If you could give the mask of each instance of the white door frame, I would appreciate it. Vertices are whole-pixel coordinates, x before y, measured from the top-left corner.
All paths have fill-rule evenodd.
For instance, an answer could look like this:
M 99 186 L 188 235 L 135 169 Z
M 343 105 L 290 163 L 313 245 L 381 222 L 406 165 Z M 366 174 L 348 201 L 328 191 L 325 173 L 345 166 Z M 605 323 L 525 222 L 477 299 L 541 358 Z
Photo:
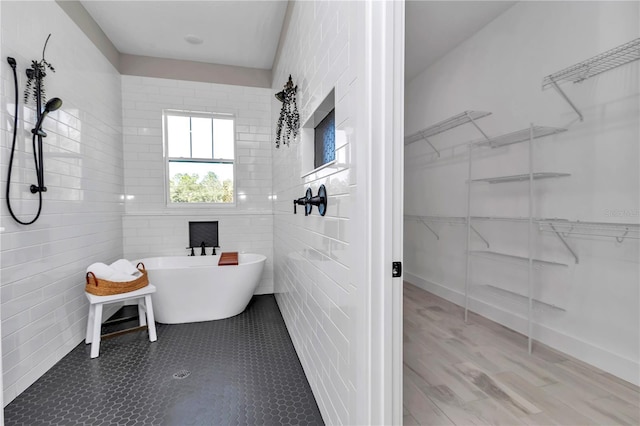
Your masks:
M 369 0 L 367 11 L 367 80 L 370 100 L 369 109 L 370 138 L 372 150 L 370 154 L 369 175 L 370 206 L 371 278 L 370 300 L 371 372 L 370 424 L 403 424 L 402 392 L 402 278 L 392 278 L 392 261 L 402 261 L 403 252 L 404 128 L 404 63 L 405 5 L 404 0 L 388 1 Z

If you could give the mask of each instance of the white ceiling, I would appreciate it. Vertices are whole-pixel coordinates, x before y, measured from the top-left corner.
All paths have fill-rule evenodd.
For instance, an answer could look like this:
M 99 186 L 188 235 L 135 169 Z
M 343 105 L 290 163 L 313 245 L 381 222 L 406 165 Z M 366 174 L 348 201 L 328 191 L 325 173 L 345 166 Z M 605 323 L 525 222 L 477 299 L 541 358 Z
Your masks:
M 120 52 L 128 54 L 266 69 L 272 69 L 287 6 L 287 0 L 220 1 L 216 0 L 197 1 L 109 0 L 82 0 L 82 4 Z M 421 1 L 409 0 L 406 4 L 406 31 L 405 76 L 407 83 L 451 50 L 477 32 L 515 3 L 515 1 Z M 203 44 L 193 45 L 184 40 L 186 35 L 194 35 L 203 39 Z
M 406 1 L 405 77 L 406 82 L 410 81 L 440 58 L 477 32 L 515 3 L 515 1 L 453 1 Z
M 272 69 L 287 5 L 287 0 L 223 1 L 103 1 L 83 0 L 82 4 L 115 46 L 121 53 L 265 69 Z M 189 44 L 184 38 L 188 35 L 194 35 L 203 39 L 203 43 L 198 45 Z

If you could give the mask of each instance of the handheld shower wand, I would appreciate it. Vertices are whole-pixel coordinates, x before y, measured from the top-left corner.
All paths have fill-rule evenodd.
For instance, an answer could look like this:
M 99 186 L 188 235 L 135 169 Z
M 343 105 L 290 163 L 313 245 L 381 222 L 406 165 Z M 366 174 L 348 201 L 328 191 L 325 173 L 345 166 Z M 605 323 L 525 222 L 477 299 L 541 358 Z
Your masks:
M 47 189 L 44 185 L 43 145 L 43 141 L 42 138 L 48 136 L 41 127 L 44 120 L 48 113 L 59 109 L 62 105 L 62 100 L 56 97 L 49 100 L 46 104 L 42 112 L 37 111 L 38 120 L 35 127 L 31 131 L 34 139 L 33 144 L 35 150 L 35 139 L 37 138 L 38 142 L 37 147 L 38 154 L 37 156 L 36 169 L 38 181 L 38 185 L 31 185 L 30 188 L 31 193 L 46 192 Z M 38 104 L 40 104 L 40 98 L 38 95 Z
M 45 117 L 46 117 L 49 112 L 52 112 L 58 109 L 62 106 L 62 100 L 56 97 L 49 100 L 46 104 L 44 109 L 41 113 L 36 125 L 32 131 L 32 133 L 42 137 L 46 137 L 47 135 L 42 129 L 41 127 Z
M 41 84 L 40 77 L 36 77 L 38 90 L 36 110 L 37 122 L 35 127 L 32 131 L 33 136 L 32 139 L 34 160 L 38 184 L 29 186 L 31 193 L 38 193 L 38 209 L 34 218 L 29 221 L 23 221 L 17 218 L 11 206 L 10 193 L 12 168 L 15 151 L 18 128 L 18 83 L 16 67 L 16 62 L 14 58 L 8 56 L 7 61 L 12 68 L 14 79 L 15 101 L 15 105 L 12 148 L 9 159 L 6 193 L 6 198 L 9 212 L 13 219 L 20 224 L 27 225 L 34 223 L 40 216 L 42 209 L 42 195 L 47 189 L 44 185 L 43 150 L 43 145 L 42 138 L 48 135 L 41 129 L 43 121 L 47 114 L 60 108 L 63 102 L 58 98 L 53 98 L 47 102 L 43 110 L 41 112 Z M 36 145 L 36 138 L 39 143 Z

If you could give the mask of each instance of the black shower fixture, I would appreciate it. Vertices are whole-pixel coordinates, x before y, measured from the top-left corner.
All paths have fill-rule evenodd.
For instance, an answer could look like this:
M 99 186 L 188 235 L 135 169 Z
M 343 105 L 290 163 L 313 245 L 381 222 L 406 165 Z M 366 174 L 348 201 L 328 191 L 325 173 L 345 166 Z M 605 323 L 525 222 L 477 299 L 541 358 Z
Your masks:
M 48 136 L 41 128 L 45 117 L 51 112 L 60 108 L 62 104 L 62 99 L 55 97 L 47 102 L 43 111 L 39 113 L 39 107 L 36 111 L 37 115 L 37 124 L 31 131 L 33 135 L 34 157 L 36 165 L 36 172 L 39 184 L 30 186 L 31 193 L 46 192 L 47 189 L 44 185 L 44 174 L 43 151 L 43 137 Z M 41 98 L 38 97 L 37 101 L 38 107 L 41 103 Z M 35 140 L 37 137 L 37 157 L 36 154 L 36 145 Z
M 48 113 L 54 111 L 58 109 L 62 106 L 62 99 L 55 97 L 50 100 L 46 103 L 45 107 L 38 120 L 37 124 L 31 132 L 39 136 L 46 137 L 47 135 L 41 128 L 44 119 Z
M 293 200 L 294 208 L 294 214 L 298 214 L 297 213 L 296 205 L 303 205 L 305 208 L 305 216 L 309 215 L 312 207 L 309 201 L 312 197 L 312 192 L 311 188 L 307 188 L 305 196 L 297 199 Z
M 321 216 L 324 216 L 326 213 L 327 199 L 327 195 L 325 186 L 324 184 L 319 187 L 318 191 L 318 195 L 309 199 L 308 204 L 318 207 L 318 211 Z
M 16 60 L 9 56 L 7 60 L 12 69 L 14 78 L 15 103 L 12 147 L 9 159 L 6 192 L 6 199 L 9 212 L 13 219 L 20 224 L 27 225 L 34 223 L 40 216 L 43 202 L 42 193 L 47 191 L 44 181 L 43 146 L 43 138 L 48 135 L 42 129 L 43 121 L 49 113 L 58 110 L 62 105 L 62 99 L 55 97 L 51 99 L 42 107 L 44 92 L 43 79 L 46 75 L 45 68 L 54 71 L 53 67 L 44 59 L 44 49 L 42 61 L 32 61 L 32 67 L 25 71 L 29 79 L 25 96 L 26 103 L 32 95 L 35 101 L 36 125 L 31 131 L 33 151 L 37 183 L 30 186 L 30 192 L 38 195 L 38 209 L 34 218 L 29 221 L 23 221 L 17 218 L 12 209 L 10 197 L 11 178 L 13 162 L 16 146 L 18 130 L 18 116 L 19 108 L 18 81 L 16 67 Z
M 305 216 L 308 216 L 312 210 L 312 206 L 317 206 L 319 214 L 323 217 L 326 213 L 326 208 L 328 199 L 326 189 L 324 184 L 319 187 L 317 196 L 313 197 L 311 188 L 307 188 L 305 196 L 297 199 L 293 199 L 294 210 L 294 214 L 297 214 L 296 207 L 298 205 L 305 205 Z

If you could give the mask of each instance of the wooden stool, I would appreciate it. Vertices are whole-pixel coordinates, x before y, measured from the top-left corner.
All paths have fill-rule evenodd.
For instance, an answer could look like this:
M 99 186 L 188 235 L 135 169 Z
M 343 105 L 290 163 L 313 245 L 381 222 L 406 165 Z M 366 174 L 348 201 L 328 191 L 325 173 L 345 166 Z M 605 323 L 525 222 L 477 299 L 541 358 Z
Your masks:
M 91 343 L 91 358 L 95 358 L 99 356 L 99 349 L 101 337 L 110 337 L 132 331 L 136 331 L 147 328 L 150 342 L 153 342 L 157 340 L 156 330 L 151 297 L 151 294 L 157 290 L 154 285 L 148 285 L 140 289 L 130 292 L 107 296 L 98 296 L 85 292 L 90 304 L 85 342 L 87 344 Z M 101 332 L 103 305 L 118 302 L 130 300 L 137 299 L 139 318 L 139 327 L 102 336 Z

